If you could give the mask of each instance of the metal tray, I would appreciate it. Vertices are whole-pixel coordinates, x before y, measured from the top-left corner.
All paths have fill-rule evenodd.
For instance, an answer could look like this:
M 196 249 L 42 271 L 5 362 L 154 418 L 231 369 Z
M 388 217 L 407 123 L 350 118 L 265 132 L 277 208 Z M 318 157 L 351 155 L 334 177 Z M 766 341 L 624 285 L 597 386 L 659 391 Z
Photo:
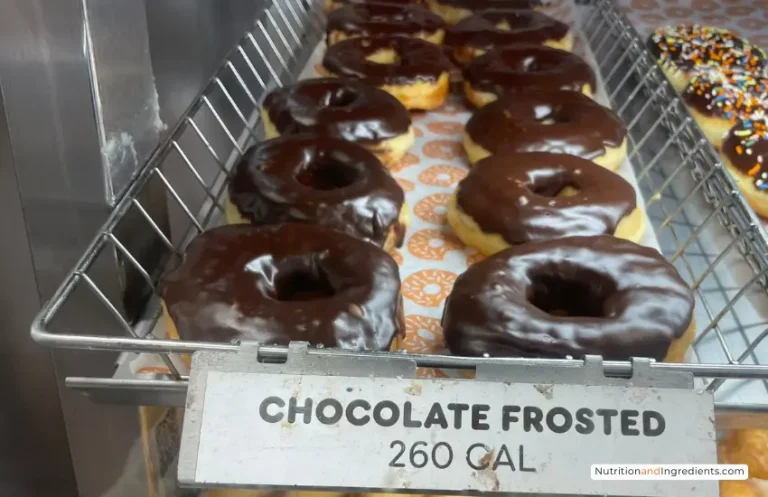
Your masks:
M 261 100 L 272 87 L 288 83 L 300 73 L 325 30 L 322 0 L 272 0 L 249 33 L 245 34 L 185 116 L 140 171 L 78 263 L 32 323 L 32 337 L 41 344 L 54 347 L 160 354 L 172 373 L 151 379 L 112 376 L 112 370 L 100 378 L 67 378 L 67 383 L 105 402 L 182 405 L 187 378 L 179 372 L 177 355 L 202 350 L 237 350 L 239 345 L 163 340 L 151 334 L 161 309 L 155 291 L 159 276 L 170 261 L 180 256 L 189 240 L 219 218 L 229 170 L 248 145 L 263 137 L 258 109 Z M 726 171 L 628 21 L 609 0 L 593 0 L 573 6 L 571 22 L 588 43 L 612 105 L 628 125 L 628 152 L 662 253 L 673 262 L 695 291 L 699 333 L 693 347 L 696 364 L 652 364 L 653 369 L 686 371 L 701 379 L 701 387 L 716 392 L 719 411 L 739 415 L 737 423 L 751 423 L 749 413 L 768 412 L 768 365 L 768 346 L 764 340 L 768 333 L 768 294 L 766 283 L 768 245 L 765 231 Z M 414 355 L 419 367 L 473 368 L 482 363 L 520 364 L 547 369 L 556 364 L 581 364 L 574 360 L 496 359 Z M 122 281 L 101 282 L 93 270 L 105 261 L 118 261 L 124 268 Z M 150 214 L 144 198 L 164 198 L 168 206 L 162 217 Z M 631 362 L 605 362 L 605 374 L 624 375 L 631 373 Z M 261 347 L 260 352 L 267 360 L 286 356 L 286 347 Z M 74 316 L 78 326 L 71 326 L 75 303 L 91 302 L 92 314 Z M 91 323 L 110 315 L 115 327 L 94 330 Z M 315 350 L 319 354 L 359 355 L 340 351 Z

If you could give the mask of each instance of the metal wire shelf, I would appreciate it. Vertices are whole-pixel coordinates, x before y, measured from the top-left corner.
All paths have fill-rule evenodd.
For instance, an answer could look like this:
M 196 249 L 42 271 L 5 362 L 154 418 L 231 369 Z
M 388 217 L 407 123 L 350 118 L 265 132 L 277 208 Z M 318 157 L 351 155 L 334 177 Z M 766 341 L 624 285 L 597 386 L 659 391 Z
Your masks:
M 297 77 L 324 33 L 323 2 L 312 0 L 272 0 L 251 31 L 236 46 L 182 120 L 137 175 L 111 215 L 70 274 L 31 325 L 33 339 L 51 347 L 160 353 L 172 374 L 151 380 L 99 378 L 74 378 L 69 384 L 87 390 L 114 389 L 180 392 L 186 380 L 174 355 L 203 350 L 236 350 L 238 345 L 164 340 L 152 334 L 161 310 L 155 291 L 160 274 L 198 232 L 217 223 L 223 211 L 221 200 L 231 167 L 249 145 L 263 137 L 258 109 L 262 98 L 274 85 L 282 85 Z M 628 150 L 652 224 L 664 255 L 674 263 L 696 292 L 699 333 L 693 348 L 698 364 L 656 364 L 657 368 L 684 370 L 707 380 L 705 388 L 717 392 L 723 407 L 737 410 L 748 403 L 768 407 L 768 365 L 768 348 L 768 316 L 760 313 L 768 308 L 768 247 L 765 230 L 670 86 L 628 21 L 608 0 L 595 0 L 573 7 L 573 23 L 588 45 L 613 107 L 627 123 L 629 140 Z M 419 366 L 468 368 L 489 360 L 441 356 L 414 356 Z M 93 271 L 105 261 L 116 261 L 123 270 L 119 284 L 101 282 Z M 118 337 L 112 329 L 92 329 L 95 315 L 108 316 L 123 333 Z M 632 369 L 628 363 L 606 363 L 606 373 L 623 374 Z M 71 318 L 73 302 L 89 301 L 88 313 Z M 553 361 L 525 359 L 527 365 L 545 368 Z M 162 198 L 163 210 L 148 207 L 148 198 Z M 279 346 L 263 349 L 279 357 Z

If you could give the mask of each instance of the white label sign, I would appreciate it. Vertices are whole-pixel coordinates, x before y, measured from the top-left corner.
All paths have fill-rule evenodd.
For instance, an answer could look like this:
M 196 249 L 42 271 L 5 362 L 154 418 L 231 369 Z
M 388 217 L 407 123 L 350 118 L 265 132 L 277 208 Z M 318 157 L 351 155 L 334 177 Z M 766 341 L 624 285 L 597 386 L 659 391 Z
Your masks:
M 685 390 L 566 385 L 513 384 L 466 380 L 413 380 L 365 377 L 333 377 L 208 371 L 203 396 L 189 399 L 188 408 L 199 413 L 186 422 L 179 475 L 182 484 L 204 486 L 208 485 L 325 488 L 368 490 L 404 489 L 426 493 L 501 492 L 550 494 L 678 497 L 682 495 L 717 497 L 717 481 L 598 481 L 590 479 L 592 464 L 716 464 L 715 434 L 712 396 Z

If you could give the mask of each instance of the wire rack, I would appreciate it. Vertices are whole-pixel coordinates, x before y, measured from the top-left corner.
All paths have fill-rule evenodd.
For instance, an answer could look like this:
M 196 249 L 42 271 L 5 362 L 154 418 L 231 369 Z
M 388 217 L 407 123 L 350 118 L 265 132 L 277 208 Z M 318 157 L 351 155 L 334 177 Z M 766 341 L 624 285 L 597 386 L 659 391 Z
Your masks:
M 222 200 L 231 167 L 250 144 L 264 138 L 258 111 L 262 97 L 273 87 L 283 85 L 297 77 L 324 33 L 323 3 L 315 0 L 273 0 L 231 53 L 168 138 L 145 164 L 79 262 L 32 324 L 32 336 L 37 342 L 54 347 L 160 354 L 172 374 L 151 381 L 111 380 L 112 371 L 99 378 L 76 378 L 69 384 L 103 390 L 133 389 L 183 391 L 187 379 L 181 372 L 177 355 L 202 350 L 238 350 L 238 345 L 164 340 L 153 334 L 161 309 L 156 289 L 161 273 L 180 256 L 193 236 L 219 222 L 223 211 Z M 654 364 L 656 368 L 688 371 L 701 379 L 703 388 L 716 391 L 722 406 L 737 410 L 746 404 L 768 406 L 768 365 L 768 344 L 767 244 L 765 231 L 676 95 L 644 47 L 635 30 L 609 0 L 593 0 L 575 5 L 573 23 L 587 44 L 613 106 L 628 125 L 629 155 L 661 250 L 695 291 L 698 335 L 694 345 L 695 364 Z M 439 356 L 413 356 L 420 367 L 472 367 L 484 361 L 513 363 L 517 359 L 492 359 Z M 104 281 L 97 269 L 112 262 L 121 268 L 118 282 Z M 626 374 L 631 371 L 630 362 L 606 362 L 606 374 Z M 286 356 L 284 347 L 262 347 L 265 356 Z M 548 368 L 558 360 L 524 360 L 533 367 Z M 95 326 L 105 318 L 111 319 L 111 325 Z M 323 354 L 344 353 L 325 350 Z

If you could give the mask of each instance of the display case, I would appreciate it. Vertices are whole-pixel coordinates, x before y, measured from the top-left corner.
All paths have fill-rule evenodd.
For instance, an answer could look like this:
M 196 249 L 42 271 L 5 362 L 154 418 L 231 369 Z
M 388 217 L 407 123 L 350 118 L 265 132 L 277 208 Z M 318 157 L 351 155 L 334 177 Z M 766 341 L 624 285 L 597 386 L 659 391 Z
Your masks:
M 270 89 L 290 83 L 313 66 L 324 37 L 324 3 L 316 0 L 268 0 L 252 13 L 252 21 L 239 26 L 242 37 L 233 36 L 231 46 L 219 51 L 218 69 L 211 63 L 211 77 L 190 107 L 176 115 L 148 114 L 148 126 L 163 137 L 150 154 L 133 149 L 134 166 L 108 168 L 116 175 L 107 177 L 111 189 L 103 208 L 109 215 L 32 324 L 33 340 L 56 349 L 74 349 L 88 368 L 69 368 L 65 384 L 101 404 L 184 407 L 190 375 L 179 356 L 199 352 L 238 354 L 246 344 L 176 341 L 166 339 L 157 288 L 162 274 L 181 257 L 187 244 L 196 234 L 222 221 L 224 195 L 231 168 L 249 146 L 263 138 L 259 104 Z M 768 426 L 768 315 L 768 240 L 765 229 L 659 69 L 632 26 L 609 0 L 565 1 L 547 7 L 574 26 L 582 56 L 593 65 L 601 81 L 605 100 L 628 125 L 628 160 L 659 250 L 677 269 L 695 293 L 697 334 L 689 362 L 678 364 L 652 362 L 641 367 L 655 375 L 691 374 L 698 390 L 715 394 L 717 428 Z M 408 354 L 414 367 L 480 371 L 522 368 L 558 384 L 556 372 L 564 367 L 586 368 L 586 360 L 468 358 L 437 354 Z M 399 362 L 402 354 L 373 354 L 311 349 L 310 356 L 332 360 Z M 600 361 L 603 376 L 632 379 L 641 366 L 630 362 Z M 258 346 L 256 361 L 281 361 L 290 355 L 288 347 Z M 124 145 L 129 141 L 122 131 L 111 134 L 101 129 L 102 151 L 112 158 L 113 144 Z M 90 366 L 92 357 L 105 357 L 98 372 Z M 112 73 L 103 86 L 121 83 Z M 305 373 L 324 375 L 322 368 Z M 153 25 L 147 24 L 150 42 Z

